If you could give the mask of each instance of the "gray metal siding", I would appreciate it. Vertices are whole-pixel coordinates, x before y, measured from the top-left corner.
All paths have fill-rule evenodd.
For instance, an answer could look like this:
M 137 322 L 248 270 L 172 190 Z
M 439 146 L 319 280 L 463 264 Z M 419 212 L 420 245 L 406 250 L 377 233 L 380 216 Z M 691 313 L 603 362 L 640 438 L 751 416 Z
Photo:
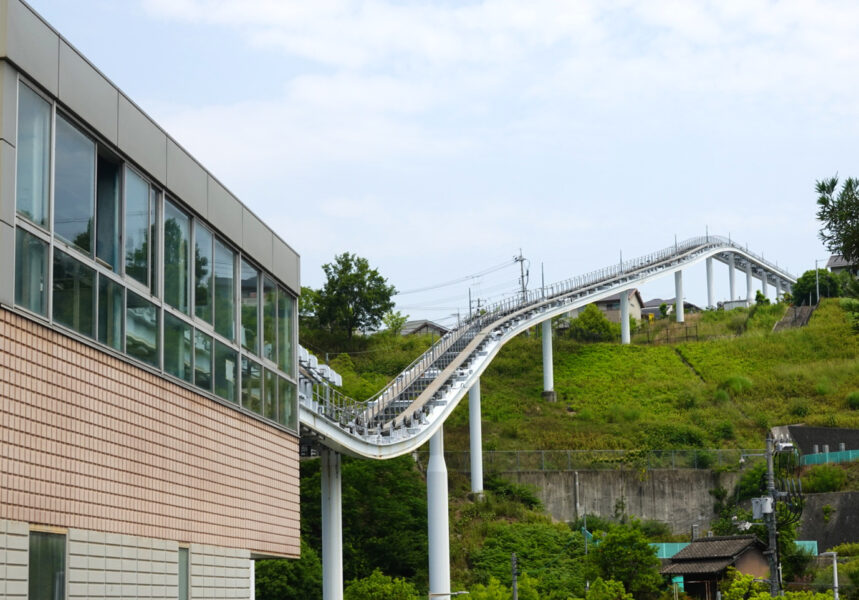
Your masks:
M 113 144 L 117 144 L 118 110 L 118 91 L 114 86 L 66 43 L 60 41 L 59 100 L 77 114 L 106 139 Z

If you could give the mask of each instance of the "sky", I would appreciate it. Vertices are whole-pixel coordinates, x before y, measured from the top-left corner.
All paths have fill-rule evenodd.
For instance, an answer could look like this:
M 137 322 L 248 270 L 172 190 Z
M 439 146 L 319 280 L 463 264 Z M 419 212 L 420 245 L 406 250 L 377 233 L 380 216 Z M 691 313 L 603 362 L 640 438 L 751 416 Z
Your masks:
M 400 291 L 396 307 L 413 318 L 430 318 L 449 325 L 468 310 L 468 293 L 489 303 L 518 289 L 520 251 L 530 267 L 529 288 L 560 280 L 645 254 L 706 233 L 729 236 L 798 276 L 829 255 L 817 237 L 815 181 L 829 176 L 859 176 L 856 139 L 859 132 L 859 4 L 852 1 L 772 0 L 665 1 L 651 0 L 406 1 L 402 0 L 28 0 L 41 15 L 301 255 L 302 285 L 318 288 L 325 281 L 321 266 L 347 250 L 364 257 Z M 701 306 L 707 303 L 702 264 L 684 273 L 685 298 Z M 675 296 L 672 277 L 642 287 L 644 299 Z M 726 266 L 716 265 L 716 299 L 728 298 Z M 746 280 L 738 274 L 738 294 Z

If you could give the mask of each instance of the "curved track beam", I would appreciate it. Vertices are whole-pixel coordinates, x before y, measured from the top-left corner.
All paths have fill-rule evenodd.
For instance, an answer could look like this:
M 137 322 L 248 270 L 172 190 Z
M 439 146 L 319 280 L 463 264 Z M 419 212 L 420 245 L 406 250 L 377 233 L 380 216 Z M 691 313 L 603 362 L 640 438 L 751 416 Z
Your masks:
M 374 397 L 364 403 L 339 395 L 300 394 L 300 422 L 304 430 L 321 444 L 335 451 L 356 456 L 381 459 L 393 458 L 417 449 L 433 437 L 505 343 L 530 327 L 625 290 L 681 271 L 709 258 L 746 271 L 749 280 L 753 277 L 786 287 L 797 281 L 793 275 L 725 238 L 710 236 L 704 238 L 695 238 L 643 257 L 551 285 L 491 306 L 444 337 Z

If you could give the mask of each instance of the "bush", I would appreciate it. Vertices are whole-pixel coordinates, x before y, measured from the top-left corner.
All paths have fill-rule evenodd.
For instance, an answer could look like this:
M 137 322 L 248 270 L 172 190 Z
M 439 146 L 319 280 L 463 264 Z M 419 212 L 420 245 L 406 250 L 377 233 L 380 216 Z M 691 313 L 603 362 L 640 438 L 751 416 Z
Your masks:
M 730 376 L 719 384 L 718 389 L 726 391 L 732 399 L 733 398 L 748 390 L 752 387 L 752 383 L 748 378 L 741 376 Z
M 726 390 L 722 389 L 716 389 L 713 395 L 713 399 L 714 403 L 719 404 L 726 402 L 730 399 L 730 395 Z
M 722 440 L 730 440 L 735 438 L 735 432 L 733 423 L 729 421 L 723 421 L 717 425 L 714 432 L 717 439 Z
M 811 467 L 801 478 L 803 491 L 810 493 L 834 492 L 842 489 L 847 482 L 847 476 L 844 470 L 835 465 L 824 464 Z
M 859 410 L 859 391 L 853 391 L 847 395 L 846 399 L 847 407 L 852 410 Z
M 354 579 L 347 584 L 344 591 L 344 600 L 420 600 L 416 587 L 403 579 L 392 578 L 375 569 L 370 576 L 360 579 Z
M 582 311 L 578 317 L 570 321 L 569 335 L 577 341 L 588 342 L 613 341 L 619 338 L 620 332 L 620 325 L 610 322 L 595 304 L 590 304 Z
M 807 401 L 803 399 L 795 399 L 790 406 L 789 411 L 792 416 L 799 417 L 806 417 L 810 413 L 810 409 L 809 405 Z

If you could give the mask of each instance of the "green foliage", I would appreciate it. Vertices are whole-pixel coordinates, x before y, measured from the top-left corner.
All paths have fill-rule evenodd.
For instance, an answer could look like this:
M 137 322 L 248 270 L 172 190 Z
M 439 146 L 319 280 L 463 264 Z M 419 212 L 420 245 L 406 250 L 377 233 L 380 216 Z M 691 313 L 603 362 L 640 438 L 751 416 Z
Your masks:
M 620 325 L 615 323 L 610 322 L 595 304 L 590 304 L 575 318 L 570 321 L 569 335 L 575 340 L 583 342 L 591 342 L 610 341 L 618 339 L 620 332 Z
M 859 180 L 852 178 L 848 178 L 844 181 L 840 190 L 838 190 L 838 176 L 816 182 L 817 202 L 818 209 L 817 218 L 821 223 L 820 238 L 831 252 L 842 255 L 850 262 L 859 262 Z
M 382 322 L 385 327 L 385 333 L 394 336 L 400 335 L 403 327 L 408 320 L 408 315 L 404 315 L 398 311 L 389 311 L 382 317 Z
M 714 433 L 715 438 L 719 440 L 731 440 L 735 438 L 735 431 L 733 423 L 730 421 L 723 421 L 716 426 Z
M 855 543 L 844 543 L 831 548 L 828 551 L 836 552 L 839 557 L 859 557 L 859 543 L 853 542 Z
M 810 467 L 802 476 L 802 487 L 804 492 L 812 493 L 833 492 L 840 491 L 846 483 L 847 479 L 847 474 L 842 468 L 837 465 L 822 464 Z
M 756 290 L 755 303 L 758 306 L 770 305 L 770 301 L 760 290 Z
M 727 575 L 720 585 L 723 600 L 772 600 L 769 591 L 769 586 L 765 583 L 755 581 L 755 575 L 742 574 L 729 566 Z M 798 591 L 786 590 L 782 597 L 788 600 L 832 600 L 831 594 L 815 592 L 804 590 Z
M 371 269 L 366 259 L 347 252 L 334 257 L 334 262 L 322 265 L 327 279 L 322 288 L 315 293 L 315 317 L 319 326 L 329 331 L 345 335 L 350 341 L 355 332 L 375 329 L 379 327 L 383 316 L 393 308 L 394 304 L 391 298 L 396 292 L 394 286 L 387 285 L 387 280 L 381 276 L 376 269 Z
M 604 579 L 613 579 L 622 583 L 627 592 L 633 595 L 638 600 L 645 600 L 657 597 L 663 580 L 659 574 L 660 563 L 654 548 L 650 546 L 644 534 L 637 527 L 615 527 L 602 537 L 599 544 L 595 546 L 589 555 L 598 575 Z
M 535 584 L 543 600 L 564 600 L 575 590 L 582 594 L 584 586 L 584 577 L 581 559 L 584 553 L 584 541 L 581 533 L 571 531 L 566 525 L 552 523 L 546 520 L 532 522 L 495 522 L 488 525 L 482 547 L 474 549 L 470 558 L 473 574 L 478 581 L 489 582 L 494 578 L 505 582 L 510 581 L 511 556 L 514 551 L 517 555 L 520 572 L 535 578 Z
M 659 306 L 660 317 L 664 319 L 667 318 L 668 314 L 669 307 L 667 303 L 663 302 Z
M 627 592 L 622 583 L 611 579 L 605 580 L 600 577 L 598 577 L 591 585 L 587 595 L 588 600 L 633 600 L 633 595 Z
M 255 597 L 260 600 L 302 600 L 321 597 L 322 591 L 322 566 L 319 556 L 315 550 L 301 538 L 301 556 L 299 560 L 289 559 L 268 559 L 255 561 Z
M 345 579 L 353 579 L 377 569 L 394 577 L 417 578 L 419 582 L 425 577 L 427 548 L 427 509 L 425 484 L 411 457 L 407 456 L 384 461 L 353 459 L 346 457 L 342 458 L 342 522 L 356 525 L 343 528 L 343 566 Z M 321 489 L 319 460 L 301 461 L 301 476 L 302 533 L 314 548 L 321 549 Z
M 793 400 L 790 404 L 789 412 L 792 416 L 801 418 L 808 416 L 811 410 L 808 401 L 805 399 L 798 398 Z
M 467 597 L 470 600 L 510 600 L 512 597 L 512 589 L 505 586 L 495 577 L 491 577 L 487 585 L 477 584 L 473 587 Z M 540 600 L 541 598 L 533 579 L 524 574 L 517 580 L 517 586 L 518 596 L 520 600 Z
M 836 511 L 831 505 L 827 504 L 822 507 L 822 518 L 824 523 L 828 524 L 830 520 L 832 513 Z
M 747 377 L 735 375 L 724 380 L 719 384 L 718 389 L 726 391 L 731 398 L 735 398 L 744 392 L 752 388 L 752 382 Z
M 527 508 L 531 510 L 542 511 L 542 505 L 534 486 L 516 483 L 502 477 L 497 473 L 491 472 L 484 479 L 484 490 L 491 491 L 496 497 L 509 499 L 522 504 Z
M 847 407 L 852 410 L 859 410 L 859 391 L 853 391 L 848 394 L 846 398 Z
M 420 600 L 420 595 L 414 585 L 402 579 L 389 577 L 383 574 L 377 567 L 368 578 L 354 579 L 346 584 L 344 591 L 344 600 Z
M 816 278 L 814 270 L 808 270 L 799 277 L 793 288 L 793 296 L 795 305 L 802 305 L 815 304 L 817 301 L 817 286 L 819 277 L 819 286 L 821 298 L 832 298 L 840 295 L 840 290 L 839 281 L 837 277 L 826 269 L 818 269 Z

